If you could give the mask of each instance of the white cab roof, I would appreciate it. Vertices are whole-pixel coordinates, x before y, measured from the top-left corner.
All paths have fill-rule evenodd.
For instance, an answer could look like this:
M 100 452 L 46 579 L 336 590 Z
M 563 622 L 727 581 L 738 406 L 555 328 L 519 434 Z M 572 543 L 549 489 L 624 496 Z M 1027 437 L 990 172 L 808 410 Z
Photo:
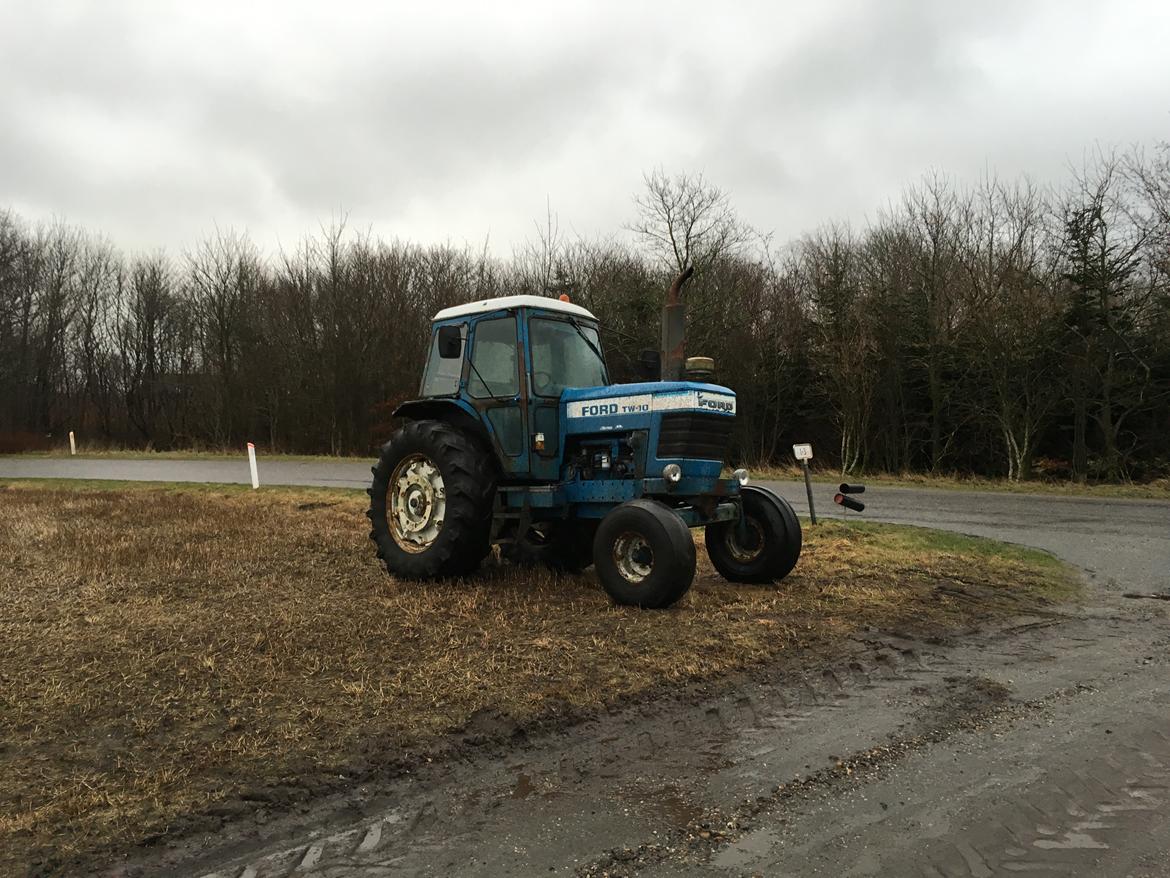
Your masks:
M 444 309 L 435 314 L 433 320 L 439 321 L 462 316 L 470 316 L 503 309 L 511 309 L 523 307 L 541 308 L 596 320 L 595 316 L 589 311 L 581 306 L 550 297 L 530 295 L 515 295 L 477 301 Z

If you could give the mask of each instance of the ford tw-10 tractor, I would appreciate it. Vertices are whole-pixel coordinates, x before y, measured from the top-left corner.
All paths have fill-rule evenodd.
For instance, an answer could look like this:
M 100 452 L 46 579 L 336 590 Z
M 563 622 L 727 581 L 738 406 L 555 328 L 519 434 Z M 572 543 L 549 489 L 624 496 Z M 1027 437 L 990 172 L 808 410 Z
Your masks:
M 695 574 L 696 550 L 689 528 L 705 527 L 705 548 L 715 568 L 729 581 L 759 583 L 778 582 L 796 566 L 802 543 L 801 526 L 789 503 L 768 489 L 750 485 L 745 469 L 721 478 L 736 413 L 735 392 L 707 381 L 714 371 L 711 359 L 685 356 L 685 316 L 681 290 L 691 274 L 690 268 L 673 281 L 663 309 L 660 351 L 642 351 L 639 362 L 650 381 L 610 385 L 596 317 L 566 297 L 508 296 L 451 307 L 436 313 L 419 398 L 400 405 L 393 414 L 407 421 L 382 448 L 369 491 L 372 537 L 389 573 L 404 579 L 461 577 L 474 571 L 497 543 L 503 559 L 575 572 L 594 564 L 602 586 L 615 602 L 651 608 L 669 607 L 687 593 Z

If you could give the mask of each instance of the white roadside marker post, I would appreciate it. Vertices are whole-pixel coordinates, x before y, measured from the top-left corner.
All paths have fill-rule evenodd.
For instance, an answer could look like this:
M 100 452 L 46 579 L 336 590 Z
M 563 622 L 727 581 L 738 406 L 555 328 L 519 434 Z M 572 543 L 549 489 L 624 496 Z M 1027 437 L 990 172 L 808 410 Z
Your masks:
M 259 482 L 255 448 L 254 443 L 248 442 L 247 447 L 252 486 L 253 489 L 259 489 Z
M 75 456 L 77 452 L 76 445 L 75 436 L 74 431 L 69 431 L 69 440 L 70 446 L 71 456 Z

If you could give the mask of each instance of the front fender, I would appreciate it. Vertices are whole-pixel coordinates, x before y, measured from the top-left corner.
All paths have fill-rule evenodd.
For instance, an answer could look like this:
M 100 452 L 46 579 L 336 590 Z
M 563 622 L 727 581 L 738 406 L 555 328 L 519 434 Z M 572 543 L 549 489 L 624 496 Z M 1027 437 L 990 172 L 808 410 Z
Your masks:
M 455 398 L 426 398 L 406 401 L 393 410 L 392 416 L 414 421 L 423 420 L 434 420 L 447 423 L 478 438 L 487 449 L 495 449 L 496 445 L 493 441 L 478 413 L 472 406 L 463 400 Z M 493 456 L 498 458 L 498 452 L 493 451 Z
M 446 421 L 463 416 L 470 417 L 478 422 L 478 418 L 473 408 L 465 401 L 455 398 L 427 398 L 404 401 L 391 412 L 392 417 L 401 417 L 411 421 L 429 419 Z

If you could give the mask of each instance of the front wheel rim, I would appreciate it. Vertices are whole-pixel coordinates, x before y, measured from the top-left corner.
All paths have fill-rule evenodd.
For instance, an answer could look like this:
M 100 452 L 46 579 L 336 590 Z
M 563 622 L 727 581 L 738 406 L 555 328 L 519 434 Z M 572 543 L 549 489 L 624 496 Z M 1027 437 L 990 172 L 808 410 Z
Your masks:
M 396 466 L 389 483 L 387 493 L 388 520 L 392 537 L 403 550 L 414 553 L 423 552 L 431 546 L 439 536 L 444 522 L 446 499 L 445 484 L 438 468 L 426 455 L 414 454 L 405 458 Z
M 619 574 L 630 584 L 640 584 L 652 573 L 654 561 L 654 553 L 646 539 L 640 534 L 631 531 L 623 533 L 614 541 L 612 555 Z
M 734 560 L 740 563 L 750 563 L 757 560 L 763 552 L 766 544 L 764 530 L 756 519 L 750 516 L 745 516 L 745 523 L 749 532 L 749 543 L 754 542 L 754 545 L 744 546 L 740 545 L 737 534 L 738 524 L 733 522 L 726 532 L 725 543 L 728 551 Z

